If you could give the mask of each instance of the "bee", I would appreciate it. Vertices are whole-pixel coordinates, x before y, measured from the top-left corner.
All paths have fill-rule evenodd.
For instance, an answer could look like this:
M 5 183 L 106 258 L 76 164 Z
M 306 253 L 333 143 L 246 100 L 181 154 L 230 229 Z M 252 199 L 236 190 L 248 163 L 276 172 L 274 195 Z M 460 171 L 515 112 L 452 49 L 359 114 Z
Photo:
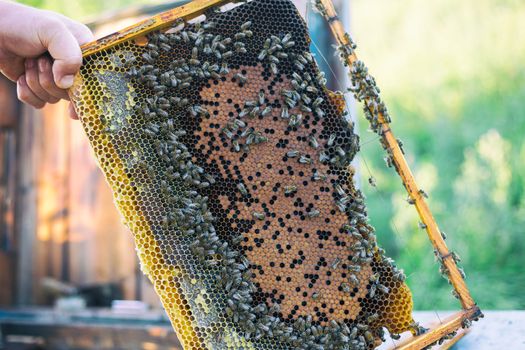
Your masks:
M 421 222 L 418 223 L 419 228 L 424 229 L 428 228 L 427 227 L 427 225 L 425 223 Z
M 391 290 L 387 287 L 381 284 L 378 284 L 377 287 L 379 290 L 380 291 L 384 294 L 388 294 L 390 291 Z
M 224 53 L 223 52 L 222 57 L 223 59 L 227 59 L 233 56 L 233 52 L 232 51 L 228 51 Z
M 289 158 L 294 158 L 298 156 L 299 155 L 299 151 L 295 150 L 291 150 L 287 152 L 286 155 Z
M 357 277 L 353 274 L 351 274 L 349 278 L 349 282 L 353 285 L 355 286 L 359 285 L 359 281 Z
M 312 295 L 312 299 L 315 301 L 319 300 L 321 297 L 321 293 L 319 292 L 314 292 Z
M 339 264 L 340 264 L 341 260 L 340 258 L 335 258 L 333 262 L 331 264 L 331 268 L 335 270 L 335 268 L 336 270 Z
M 423 190 L 421 188 L 418 192 L 421 196 L 425 198 L 429 198 L 428 194 Z
M 251 21 L 248 21 L 244 23 L 241 26 L 241 30 L 244 30 L 242 31 L 246 30 L 251 27 L 252 23 Z
M 305 104 L 310 104 L 312 101 L 310 97 L 305 94 L 303 94 L 302 93 L 301 98 Z
M 255 210 L 252 214 L 253 217 L 258 220 L 262 220 L 261 221 L 265 219 L 265 214 L 259 212 L 255 212 Z
M 356 272 L 360 272 L 361 270 L 361 266 L 357 265 L 348 265 L 347 268 L 349 271 Z
M 271 64 L 270 62 L 270 68 L 273 74 L 276 75 L 280 72 L 279 71 L 276 64 L 272 62 Z
M 289 117 L 289 111 L 287 107 L 283 107 L 281 111 L 281 118 L 286 119 L 290 118 Z
M 278 64 L 280 63 L 280 61 L 277 57 L 273 55 L 269 55 L 268 58 L 269 61 L 273 63 Z
M 313 110 L 309 107 L 305 105 L 301 105 L 300 108 L 300 110 L 306 113 L 311 113 L 312 111 Z
M 441 237 L 444 239 L 442 240 L 446 240 L 447 239 L 447 235 L 444 231 L 440 231 Z
M 320 213 L 319 210 L 314 209 L 312 210 L 308 212 L 307 211 L 307 215 L 310 219 L 311 218 L 319 217 Z
M 267 57 L 268 51 L 267 49 L 263 49 L 259 54 L 258 56 L 258 60 L 261 61 L 262 61 Z
M 389 167 L 393 167 L 393 162 L 391 156 L 388 156 L 384 157 L 384 160 L 387 166 Z
M 289 195 L 297 192 L 297 186 L 293 185 L 289 185 L 284 187 L 284 191 L 286 195 Z
M 316 114 L 321 118 L 325 116 L 325 112 L 321 109 L 320 108 L 316 108 L 315 111 Z
M 316 136 L 310 135 L 309 138 L 309 142 L 310 146 L 314 148 L 315 149 L 317 149 L 319 146 L 319 144 L 316 138 L 314 137 Z
M 243 183 L 238 183 L 237 185 L 237 189 L 240 191 L 243 196 L 247 196 L 248 194 L 248 192 L 246 188 Z
M 335 134 L 331 134 L 329 137 L 328 141 L 327 142 L 327 146 L 332 147 L 336 138 L 336 135 Z
M 377 286 L 374 284 L 372 284 L 370 288 L 369 293 L 370 298 L 374 298 L 376 291 Z
M 320 97 L 318 97 L 312 104 L 313 107 L 317 107 L 323 103 L 324 101 L 324 99 Z
M 409 205 L 413 205 L 415 204 L 415 200 L 409 197 L 406 199 Z
M 373 187 L 377 187 L 377 185 L 376 181 L 374 177 L 369 177 L 368 180 L 369 184 Z
M 330 160 L 330 158 L 326 152 L 325 151 L 321 151 L 323 152 L 320 152 L 319 157 L 319 161 L 322 163 L 324 163 Z
M 335 190 L 339 196 L 346 196 L 346 193 L 340 184 L 336 184 L 334 187 Z
M 233 78 L 239 81 L 240 83 L 245 84 L 247 81 L 247 77 L 240 73 L 236 73 Z
M 246 38 L 246 34 L 243 32 L 239 32 L 241 33 L 236 33 L 234 37 L 237 40 L 241 40 Z
M 304 63 L 303 65 L 300 61 L 296 60 L 295 62 L 294 60 L 294 64 L 299 70 L 303 71 L 305 68 Z
M 301 114 L 295 115 L 296 114 L 292 115 L 291 114 L 288 125 L 291 127 L 296 127 L 300 125 L 302 121 L 302 116 Z
M 299 163 L 304 164 L 310 164 L 312 163 L 312 159 L 311 158 L 304 155 L 301 155 L 298 161 Z
M 239 145 L 239 141 L 235 140 L 233 142 L 233 150 L 238 153 L 241 151 L 241 145 Z
M 349 283 L 343 282 L 340 286 L 343 292 L 346 293 L 350 293 L 352 290 L 350 286 L 347 284 Z
M 327 180 L 327 176 L 323 174 L 318 171 L 316 171 L 313 176 L 313 180 L 316 181 L 325 181 Z

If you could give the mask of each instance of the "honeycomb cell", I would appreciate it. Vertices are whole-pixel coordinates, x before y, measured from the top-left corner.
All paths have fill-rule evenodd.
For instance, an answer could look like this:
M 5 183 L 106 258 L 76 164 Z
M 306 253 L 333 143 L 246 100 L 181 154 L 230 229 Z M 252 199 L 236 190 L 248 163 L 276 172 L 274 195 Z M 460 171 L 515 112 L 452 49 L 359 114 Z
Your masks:
M 308 28 L 289 0 L 269 0 L 247 2 L 226 12 L 208 11 L 204 21 L 193 23 L 176 20 L 166 29 L 154 31 L 140 38 L 135 37 L 86 57 L 73 92 L 73 102 L 102 169 L 114 193 L 115 202 L 133 233 L 143 272 L 152 282 L 185 349 L 372 349 L 382 342 L 384 328 L 395 334 L 414 329 L 411 295 L 401 272 L 377 245 L 373 227 L 369 225 L 363 195 L 352 181 L 353 171 L 350 164 L 359 149 L 359 138 L 346 118 L 343 95 L 327 91 L 326 82 L 309 50 Z

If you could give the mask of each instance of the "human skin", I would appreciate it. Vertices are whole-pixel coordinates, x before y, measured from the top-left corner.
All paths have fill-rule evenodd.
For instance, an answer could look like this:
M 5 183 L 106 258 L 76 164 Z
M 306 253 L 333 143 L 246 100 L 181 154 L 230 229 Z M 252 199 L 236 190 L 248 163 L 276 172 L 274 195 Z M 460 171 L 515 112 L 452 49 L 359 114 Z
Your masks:
M 44 107 L 48 103 L 55 103 L 62 99 L 69 100 L 66 90 L 72 86 L 74 76 L 78 71 L 82 63 L 81 45 L 94 39 L 90 30 L 84 25 L 57 13 L 33 8 L 5 0 L 0 0 L 0 72 L 17 84 L 17 95 L 21 101 L 39 109 Z M 69 109 L 71 117 L 77 118 L 71 104 Z

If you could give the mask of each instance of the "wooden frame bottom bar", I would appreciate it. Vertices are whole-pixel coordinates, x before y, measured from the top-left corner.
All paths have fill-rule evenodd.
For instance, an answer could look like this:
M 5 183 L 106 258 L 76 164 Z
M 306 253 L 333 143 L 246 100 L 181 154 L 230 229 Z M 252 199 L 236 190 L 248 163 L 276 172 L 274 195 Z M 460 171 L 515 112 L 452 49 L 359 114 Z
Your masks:
M 471 320 L 471 319 L 479 316 L 481 310 L 476 306 L 470 309 L 458 312 L 446 318 L 438 325 L 431 328 L 424 334 L 410 338 L 403 342 L 389 349 L 392 350 L 418 350 L 426 347 L 434 343 L 443 337 L 455 331 L 459 332 L 454 338 L 446 343 L 441 349 L 447 349 L 462 338 L 466 333 L 462 328 L 463 322 L 467 319 Z

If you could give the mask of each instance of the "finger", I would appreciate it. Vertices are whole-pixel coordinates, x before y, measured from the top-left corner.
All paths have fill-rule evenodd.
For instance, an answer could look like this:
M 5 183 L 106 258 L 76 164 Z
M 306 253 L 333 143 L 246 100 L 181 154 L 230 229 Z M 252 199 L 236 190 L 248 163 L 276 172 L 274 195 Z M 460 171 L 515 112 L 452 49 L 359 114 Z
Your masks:
M 59 88 L 66 89 L 70 88 L 73 84 L 74 76 L 80 68 L 82 61 L 81 51 L 77 40 L 64 24 L 58 18 L 42 22 L 38 31 L 39 38 L 43 46 L 47 48 L 54 60 L 52 69 L 55 83 Z
M 45 102 L 36 96 L 31 90 L 28 85 L 26 81 L 25 75 L 22 75 L 17 82 L 17 95 L 19 99 L 23 102 L 28 104 L 38 109 L 45 107 Z
M 0 68 L 1 66 L 0 72 L 4 75 L 10 80 L 16 83 L 20 76 L 24 73 L 25 69 L 24 64 L 24 58 L 18 56 L 8 55 L 10 56 L 4 57 L 0 60 Z
M 76 112 L 72 103 L 69 103 L 68 110 L 68 111 L 70 118 L 75 119 L 73 120 L 78 120 L 79 118 Z
M 46 56 L 42 56 L 38 60 L 39 78 L 40 84 L 46 91 L 49 94 L 56 98 L 69 100 L 67 92 L 65 90 L 61 89 L 55 84 L 52 71 L 52 66 L 51 59 Z
M 67 17 L 60 15 L 60 17 L 66 26 L 71 32 L 76 39 L 80 46 L 94 40 L 94 36 L 91 30 L 87 26 L 83 24 L 73 20 Z
M 25 74 L 25 79 L 28 85 L 31 90 L 39 99 L 49 103 L 55 103 L 59 101 L 59 99 L 49 94 L 41 85 L 39 78 L 39 74 L 37 64 L 37 59 L 26 59 L 25 65 L 26 69 Z

